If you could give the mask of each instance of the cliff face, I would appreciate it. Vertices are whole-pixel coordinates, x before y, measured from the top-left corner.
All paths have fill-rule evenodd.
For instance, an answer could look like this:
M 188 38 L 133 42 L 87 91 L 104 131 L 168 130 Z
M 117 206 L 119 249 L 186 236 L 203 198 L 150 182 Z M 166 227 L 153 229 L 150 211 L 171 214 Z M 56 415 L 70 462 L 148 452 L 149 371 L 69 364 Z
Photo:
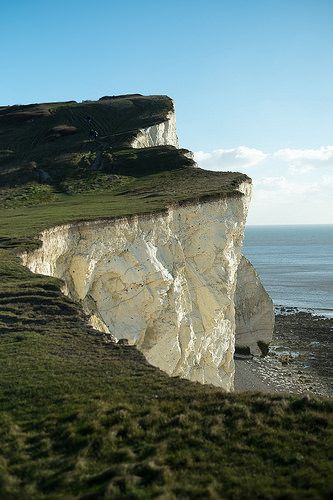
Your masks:
M 238 189 L 245 194 L 221 200 L 171 207 L 164 213 L 123 218 L 116 220 L 61 226 L 43 232 L 41 239 L 43 243 L 41 248 L 22 257 L 24 262 L 33 272 L 60 277 L 66 284 L 66 291 L 73 299 L 80 300 L 95 327 L 109 331 L 117 339 L 126 338 L 143 352 L 149 362 L 169 373 L 204 383 L 211 383 L 230 391 L 233 387 L 234 367 L 233 361 L 235 324 L 234 297 L 237 270 L 241 255 L 241 247 L 244 227 L 250 196 L 251 184 L 243 183 Z
M 166 121 L 152 126 L 147 128 L 140 129 L 138 133 L 131 143 L 131 147 L 136 148 L 143 148 L 164 145 L 172 145 L 178 148 L 179 146 L 176 128 L 176 118 L 175 113 L 176 112 L 172 111 L 168 113 Z
M 256 355 L 265 354 L 269 344 L 271 341 L 275 318 L 272 300 L 264 288 L 256 271 L 252 264 L 243 256 L 240 262 L 237 273 L 237 284 L 235 296 L 236 326 L 236 348 L 243 349 L 247 347 L 251 354 Z
M 117 340 L 126 338 L 143 352 L 149 362 L 170 374 L 223 387 L 227 392 L 233 388 L 234 366 L 235 329 L 241 346 L 251 346 L 251 353 L 260 353 L 257 342 L 261 319 L 272 312 L 271 304 L 267 303 L 260 316 L 258 312 L 263 294 L 259 280 L 250 263 L 244 259 L 240 268 L 242 240 L 251 191 L 251 182 L 241 182 L 231 195 L 224 195 L 217 199 L 172 205 L 162 212 L 115 219 L 58 226 L 45 231 L 40 236 L 43 245 L 37 250 L 23 255 L 23 263 L 35 273 L 51 275 L 62 279 L 65 283 L 64 292 L 81 303 L 95 328 L 112 334 Z M 174 111 L 169 111 L 166 120 L 140 130 L 130 144 L 134 148 L 170 145 L 178 148 Z M 235 320 L 235 285 L 238 312 Z M 259 291 L 258 306 L 254 303 Z M 262 337 L 267 343 L 269 335 Z
M 235 300 L 236 310 L 236 345 L 240 348 L 247 348 L 251 354 L 256 355 L 264 354 L 272 338 L 274 326 L 274 310 L 272 301 L 264 288 L 256 271 L 252 264 L 244 257 L 241 260 L 238 272 Z M 171 145 L 179 147 L 176 129 L 176 121 L 175 112 L 173 111 L 168 113 L 167 120 L 161 123 L 145 129 L 141 129 L 138 135 L 132 142 L 132 147 L 139 148 L 160 145 Z

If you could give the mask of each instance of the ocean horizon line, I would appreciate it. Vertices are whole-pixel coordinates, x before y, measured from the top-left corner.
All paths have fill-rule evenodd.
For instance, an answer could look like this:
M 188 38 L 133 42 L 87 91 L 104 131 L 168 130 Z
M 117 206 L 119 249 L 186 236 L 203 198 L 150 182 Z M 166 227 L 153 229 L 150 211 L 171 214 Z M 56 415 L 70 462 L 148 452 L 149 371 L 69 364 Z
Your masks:
M 333 226 L 333 223 L 329 224 L 323 223 L 322 225 L 321 223 L 315 224 L 308 224 L 303 223 L 299 224 L 246 224 L 245 228 L 246 227 L 296 227 L 300 226 L 305 227 L 305 226 L 310 227 L 314 227 L 323 226 L 328 227 Z

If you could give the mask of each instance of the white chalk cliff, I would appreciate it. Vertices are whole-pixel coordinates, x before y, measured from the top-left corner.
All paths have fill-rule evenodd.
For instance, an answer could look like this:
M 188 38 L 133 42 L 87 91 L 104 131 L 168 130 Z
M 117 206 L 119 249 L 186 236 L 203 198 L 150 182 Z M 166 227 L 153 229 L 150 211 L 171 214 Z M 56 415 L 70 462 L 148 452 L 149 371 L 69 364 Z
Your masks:
M 131 147 L 136 148 L 141 148 L 165 145 L 172 145 L 178 148 L 179 146 L 176 128 L 176 116 L 174 110 L 168 113 L 165 121 L 147 128 L 140 129 L 137 134 L 135 138 L 131 141 Z
M 237 283 L 237 307 L 241 308 L 242 325 L 252 314 L 247 309 L 251 302 L 244 291 L 250 286 L 254 294 L 259 281 L 247 277 L 242 285 L 244 270 L 237 276 L 241 255 L 244 227 L 251 194 L 251 182 L 244 182 L 238 187 L 239 195 L 203 202 L 197 202 L 171 206 L 162 212 L 108 220 L 63 225 L 46 230 L 40 235 L 41 247 L 32 252 L 22 255 L 23 263 L 34 272 L 61 278 L 65 284 L 64 293 L 81 303 L 95 328 L 111 333 L 117 340 L 125 338 L 141 350 L 149 362 L 172 375 L 219 386 L 228 391 L 233 390 L 234 368 L 233 356 L 235 345 L 235 292 Z M 132 147 L 145 147 L 168 144 L 178 147 L 174 113 L 169 113 L 167 121 L 140 131 L 133 143 Z M 253 346 L 253 339 L 239 327 L 239 335 Z
M 263 355 L 272 339 L 272 334 L 275 320 L 274 311 L 272 300 L 264 288 L 256 271 L 252 264 L 243 256 L 238 267 L 237 278 L 237 284 L 235 296 L 236 326 L 236 348 L 248 350 L 252 355 Z
M 245 194 L 221 200 L 170 207 L 166 212 L 118 219 L 60 226 L 45 231 L 41 234 L 42 246 L 34 252 L 23 255 L 23 261 L 33 272 L 55 276 L 64 280 L 67 294 L 74 299 L 81 301 L 94 326 L 109 332 L 117 339 L 126 338 L 143 352 L 149 362 L 169 373 L 204 383 L 211 383 L 229 390 L 233 388 L 234 366 L 233 360 L 235 323 L 234 298 L 237 270 L 240 259 L 244 226 L 250 197 L 251 184 L 243 183 L 239 189 Z

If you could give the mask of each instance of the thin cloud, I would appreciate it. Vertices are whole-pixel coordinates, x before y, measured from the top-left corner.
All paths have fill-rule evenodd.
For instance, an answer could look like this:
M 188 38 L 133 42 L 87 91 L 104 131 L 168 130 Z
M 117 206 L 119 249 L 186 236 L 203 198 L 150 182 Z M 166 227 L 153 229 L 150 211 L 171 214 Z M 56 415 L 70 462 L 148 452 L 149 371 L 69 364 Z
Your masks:
M 315 182 L 303 182 L 303 183 L 292 181 L 283 175 L 279 177 L 263 177 L 258 179 L 254 181 L 254 186 L 259 190 L 268 191 L 266 192 L 278 191 L 284 195 L 300 195 L 314 193 L 318 192 L 323 185 L 323 183 L 319 181 Z
M 291 169 L 291 173 L 305 173 L 319 167 L 333 165 L 333 146 L 329 145 L 315 149 L 293 149 L 287 148 L 276 151 L 272 156 L 287 163 Z
M 315 149 L 292 149 L 288 148 L 279 150 L 274 153 L 274 156 L 289 162 L 302 161 L 314 161 L 325 162 L 329 161 L 333 159 L 333 146 L 329 145 L 329 146 L 322 147 Z
M 266 159 L 268 155 L 262 151 L 257 149 L 244 146 L 238 146 L 240 147 L 229 149 L 217 149 L 210 152 L 199 151 L 193 154 L 195 159 L 201 168 L 208 170 L 220 171 L 221 170 L 230 170 L 251 167 L 256 165 Z
M 195 153 L 195 159 L 199 164 L 201 168 L 208 170 L 228 170 L 252 167 L 266 162 L 264 160 L 279 161 L 281 165 L 287 165 L 290 169 L 290 173 L 305 173 L 319 167 L 333 165 L 333 145 L 329 145 L 314 149 L 297 149 L 287 148 L 278 150 L 272 153 L 267 153 L 261 150 L 244 146 L 228 149 L 217 149 L 210 152 L 199 151 Z
M 195 158 L 201 168 L 208 170 L 223 171 L 237 170 L 246 173 L 252 178 L 254 187 L 252 201 L 248 221 L 252 224 L 318 223 L 333 223 L 332 216 L 333 211 L 332 202 L 333 176 L 330 171 L 333 164 L 333 145 L 311 149 L 293 149 L 289 148 L 281 149 L 271 153 L 267 153 L 258 149 L 242 146 L 230 149 L 217 149 L 210 152 L 199 151 L 195 154 Z

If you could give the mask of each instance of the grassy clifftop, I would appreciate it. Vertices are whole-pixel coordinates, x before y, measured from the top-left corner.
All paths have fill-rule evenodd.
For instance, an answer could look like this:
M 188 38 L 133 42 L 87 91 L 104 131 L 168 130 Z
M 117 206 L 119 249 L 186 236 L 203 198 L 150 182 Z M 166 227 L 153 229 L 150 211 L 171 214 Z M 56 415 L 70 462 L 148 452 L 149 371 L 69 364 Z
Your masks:
M 163 121 L 172 107 L 172 101 L 165 97 L 124 96 L 92 103 L 62 103 L 0 108 L 0 473 L 0 497 L 5 499 L 40 498 L 300 498 L 324 498 L 332 490 L 330 452 L 332 402 L 328 400 L 251 394 L 227 395 L 215 388 L 171 378 L 148 364 L 135 348 L 112 344 L 106 336 L 88 327 L 81 308 L 60 293 L 60 281 L 50 277 L 34 275 L 20 265 L 16 252 L 35 245 L 38 232 L 46 227 L 71 221 L 110 217 L 161 210 L 171 203 L 217 196 L 238 196 L 237 186 L 247 178 L 243 174 L 208 172 L 195 168 L 186 151 L 164 146 L 134 151 L 127 146 L 136 129 Z M 97 141 L 90 141 L 86 115 L 91 117 L 99 133 Z
M 94 102 L 77 103 L 73 101 L 66 103 L 54 103 L 4 107 L 0 109 L 0 207 L 2 211 L 0 222 L 0 246 L 12 246 L 35 237 L 41 229 L 64 222 L 102 217 L 109 217 L 161 210 L 170 204 L 213 196 L 236 196 L 239 183 L 248 179 L 244 174 L 225 172 L 207 172 L 197 168 L 188 151 L 167 145 L 140 149 L 134 149 L 128 146 L 139 130 L 165 121 L 173 106 L 172 100 L 165 96 L 132 96 L 106 97 Z M 90 129 L 98 131 L 98 139 L 90 139 L 89 134 Z
M 13 106 L 0 108 L 0 206 L 4 211 L 2 220 L 15 217 L 19 225 L 0 225 L 0 236 L 7 237 L 11 231 L 16 235 L 23 220 L 26 235 L 31 234 L 45 226 L 79 218 L 90 218 L 130 214 L 162 209 L 171 203 L 210 196 L 226 196 L 235 195 L 239 183 L 248 178 L 244 174 L 208 172 L 192 168 L 196 165 L 186 150 L 167 145 L 140 149 L 135 149 L 128 147 L 139 130 L 165 121 L 173 106 L 172 100 L 165 96 L 132 96 L 105 97 L 95 102 L 75 103 L 77 102 L 39 104 L 24 106 Z M 98 131 L 98 139 L 91 139 L 89 135 L 90 129 Z
M 78 170 L 85 175 L 85 168 L 93 165 L 97 154 L 109 148 L 118 149 L 126 148 L 139 130 L 165 121 L 169 112 L 173 110 L 172 100 L 165 96 L 130 96 L 121 98 L 104 98 L 95 102 L 75 103 L 77 102 L 39 104 L 23 106 L 13 106 L 0 108 L 0 187 L 22 185 L 42 179 L 46 183 L 58 187 L 61 191 L 66 189 L 61 185 L 66 179 L 76 175 Z M 91 140 L 90 130 L 98 132 L 98 141 Z

